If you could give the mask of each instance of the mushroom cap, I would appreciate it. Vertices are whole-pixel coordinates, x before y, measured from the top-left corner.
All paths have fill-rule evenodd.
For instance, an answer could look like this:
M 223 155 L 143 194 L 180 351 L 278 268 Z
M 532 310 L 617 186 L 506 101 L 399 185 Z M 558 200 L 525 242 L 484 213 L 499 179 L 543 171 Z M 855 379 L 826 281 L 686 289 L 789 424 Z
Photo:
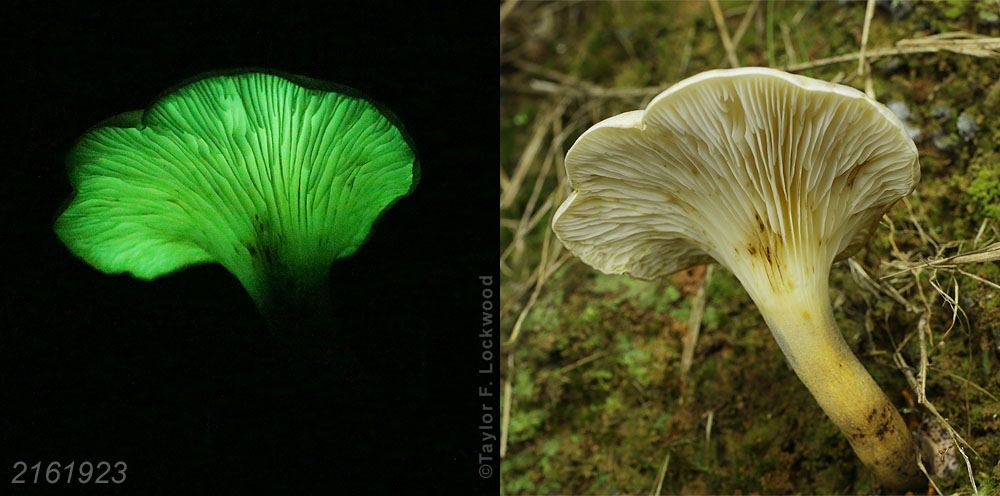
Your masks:
M 365 241 L 374 222 L 385 209 L 412 190 L 417 180 L 416 156 L 395 117 L 351 90 L 296 76 L 254 72 L 237 72 L 207 76 L 184 84 L 164 94 L 146 110 L 124 113 L 89 130 L 73 146 L 67 157 L 69 178 L 76 195 L 55 222 L 56 234 L 73 253 L 105 273 L 128 272 L 141 279 L 152 279 L 191 264 L 216 261 L 224 265 L 253 292 L 253 273 L 263 267 L 325 277 L 333 260 L 350 255 Z
M 918 151 L 899 120 L 883 105 L 852 88 L 766 68 L 741 68 L 705 72 L 679 82 L 653 99 L 644 110 L 631 111 L 602 121 L 583 133 L 566 155 L 565 165 L 572 192 L 555 214 L 552 228 L 563 243 L 582 260 L 605 273 L 627 273 L 642 280 L 658 278 L 713 259 L 732 269 L 746 283 L 750 272 L 764 272 L 770 281 L 826 276 L 833 261 L 850 256 L 866 242 L 884 211 L 894 202 L 911 192 L 919 179 Z

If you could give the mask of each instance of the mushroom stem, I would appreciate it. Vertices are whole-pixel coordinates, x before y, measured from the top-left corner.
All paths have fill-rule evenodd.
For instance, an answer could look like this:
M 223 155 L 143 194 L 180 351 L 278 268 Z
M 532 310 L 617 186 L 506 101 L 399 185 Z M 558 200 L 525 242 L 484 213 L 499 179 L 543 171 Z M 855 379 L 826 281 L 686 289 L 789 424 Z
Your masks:
M 327 371 L 349 376 L 357 371 L 358 364 L 355 354 L 356 350 L 350 341 L 349 333 L 337 325 L 328 272 L 324 270 L 294 278 L 283 276 L 277 280 L 273 279 L 266 298 L 262 300 L 255 299 L 277 342 L 289 352 L 291 356 Z
M 886 490 L 904 490 L 919 487 L 923 480 L 916 463 L 917 448 L 913 438 L 900 415 L 848 346 L 835 321 L 825 279 L 817 278 L 816 282 L 788 292 L 770 289 L 750 291 L 789 364 L 817 401 L 822 409 L 841 430 L 862 462 L 872 470 L 876 479 Z
M 321 277 L 297 278 L 283 276 L 277 277 L 272 276 L 269 280 L 268 290 L 262 294 L 260 298 L 255 298 L 258 307 L 272 329 L 283 332 L 290 332 L 294 335 L 311 334 L 328 334 L 333 332 L 333 309 L 328 278 L 324 270 Z
M 264 317 L 277 341 L 295 354 L 318 362 L 329 363 L 333 360 L 342 362 L 351 354 L 345 347 L 344 337 L 335 324 L 333 302 L 330 291 L 329 270 L 320 265 L 314 266 L 290 263 L 279 257 L 268 261 L 259 261 L 252 265 L 254 270 L 242 272 L 234 271 Z

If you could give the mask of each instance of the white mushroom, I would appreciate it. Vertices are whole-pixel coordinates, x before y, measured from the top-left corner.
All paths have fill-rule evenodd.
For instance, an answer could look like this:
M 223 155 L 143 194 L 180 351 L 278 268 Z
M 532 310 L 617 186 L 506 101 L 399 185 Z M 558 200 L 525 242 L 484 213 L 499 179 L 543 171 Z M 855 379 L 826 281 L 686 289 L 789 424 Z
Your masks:
M 602 121 L 583 134 L 566 155 L 566 169 L 573 192 L 556 213 L 552 228 L 565 245 L 585 262 L 606 273 L 626 273 L 641 279 L 655 279 L 713 259 L 733 271 L 756 303 L 790 365 L 884 488 L 905 489 L 920 483 L 915 444 L 900 415 L 849 348 L 836 325 L 828 293 L 829 270 L 834 261 L 848 257 L 863 246 L 885 211 L 896 201 L 911 192 L 920 178 L 916 148 L 900 122 L 886 107 L 851 88 L 761 67 L 709 71 L 682 81 L 654 98 L 644 110 L 632 111 Z

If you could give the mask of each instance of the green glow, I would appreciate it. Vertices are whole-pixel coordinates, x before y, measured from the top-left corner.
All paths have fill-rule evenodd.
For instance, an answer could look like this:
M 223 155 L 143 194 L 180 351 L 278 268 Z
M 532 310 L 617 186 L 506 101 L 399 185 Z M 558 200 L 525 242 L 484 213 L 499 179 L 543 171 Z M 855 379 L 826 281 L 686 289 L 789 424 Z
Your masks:
M 127 273 L 149 280 L 195 263 L 219 262 L 236 276 L 266 315 L 277 299 L 295 299 L 324 287 L 331 261 L 353 254 L 367 238 L 372 225 L 384 210 L 415 187 L 415 154 L 392 118 L 362 98 L 328 89 L 329 85 L 293 76 L 284 77 L 263 73 L 240 73 L 208 77 L 180 86 L 143 111 L 130 112 L 111 119 L 88 131 L 72 148 L 67 159 L 69 179 L 77 194 L 55 223 L 56 234 L 73 253 L 104 273 Z

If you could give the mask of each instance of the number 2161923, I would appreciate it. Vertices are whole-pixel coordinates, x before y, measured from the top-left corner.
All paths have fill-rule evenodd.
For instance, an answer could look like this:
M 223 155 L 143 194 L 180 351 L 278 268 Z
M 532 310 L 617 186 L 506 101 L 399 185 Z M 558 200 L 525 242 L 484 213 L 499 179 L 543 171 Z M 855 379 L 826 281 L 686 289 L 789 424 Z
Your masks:
M 126 478 L 127 464 L 123 461 L 112 462 L 100 461 L 95 464 L 89 461 L 85 461 L 78 463 L 74 461 L 64 464 L 54 461 L 44 465 L 40 461 L 29 466 L 27 462 L 18 461 L 13 464 L 14 474 L 11 484 L 37 484 L 41 483 L 56 484 L 89 484 L 122 484 Z

